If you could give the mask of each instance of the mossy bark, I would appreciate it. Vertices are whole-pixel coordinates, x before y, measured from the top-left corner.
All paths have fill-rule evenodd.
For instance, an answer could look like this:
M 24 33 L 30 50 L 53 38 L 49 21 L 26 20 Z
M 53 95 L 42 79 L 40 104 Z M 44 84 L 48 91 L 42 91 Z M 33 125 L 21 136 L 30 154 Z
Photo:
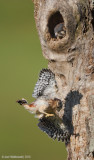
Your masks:
M 52 71 L 55 75 L 59 90 L 59 97 L 64 103 L 64 112 L 61 113 L 63 117 L 66 116 L 69 120 L 71 133 L 70 142 L 67 147 L 68 155 L 69 160 L 94 160 L 94 16 L 93 1 L 87 0 L 47 0 L 48 1 L 42 0 L 33 0 L 35 7 L 35 18 L 36 24 L 40 39 L 43 54 L 45 58 L 49 60 L 48 66 Z M 66 36 L 61 39 L 54 38 L 53 33 L 54 35 L 54 27 L 58 24 L 63 22 L 66 29 Z

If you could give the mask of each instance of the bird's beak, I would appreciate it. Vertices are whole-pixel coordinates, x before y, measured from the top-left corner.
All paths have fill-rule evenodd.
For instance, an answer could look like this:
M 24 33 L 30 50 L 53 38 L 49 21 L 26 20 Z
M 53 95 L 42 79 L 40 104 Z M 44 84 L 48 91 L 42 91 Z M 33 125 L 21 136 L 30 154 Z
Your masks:
M 21 105 L 23 105 L 27 104 L 27 101 L 24 99 L 20 100 L 15 101 Z

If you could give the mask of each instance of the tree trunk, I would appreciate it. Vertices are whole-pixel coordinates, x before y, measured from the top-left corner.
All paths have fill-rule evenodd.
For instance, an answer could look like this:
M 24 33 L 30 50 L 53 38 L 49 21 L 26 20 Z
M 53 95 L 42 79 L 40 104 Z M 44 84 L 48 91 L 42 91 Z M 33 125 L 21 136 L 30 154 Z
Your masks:
M 68 156 L 68 160 L 94 160 L 94 14 L 93 1 L 87 0 L 33 0 L 35 7 L 35 16 L 36 24 L 38 31 L 44 57 L 49 60 L 48 66 L 52 71 L 55 75 L 59 90 L 59 98 L 65 103 L 64 112 L 62 113 L 63 117 L 67 116 L 70 122 L 70 127 L 71 133 L 70 142 L 67 146 Z M 60 38 L 55 37 L 54 29 L 56 25 L 61 23 L 64 25 L 66 30 L 66 34 L 64 37 Z

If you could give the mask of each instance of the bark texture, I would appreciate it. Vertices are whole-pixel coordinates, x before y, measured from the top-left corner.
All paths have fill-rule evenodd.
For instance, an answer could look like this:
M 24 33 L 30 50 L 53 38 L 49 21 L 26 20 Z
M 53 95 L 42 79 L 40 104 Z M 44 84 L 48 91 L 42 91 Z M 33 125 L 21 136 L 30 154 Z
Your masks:
M 87 0 L 33 0 L 35 7 L 35 16 L 36 24 L 38 31 L 42 48 L 43 54 L 46 59 L 48 59 L 48 67 L 54 72 L 59 89 L 58 93 L 59 97 L 64 103 L 64 109 L 61 113 L 62 117 L 67 117 L 68 119 L 67 124 L 68 122 L 70 127 L 69 129 L 71 134 L 70 141 L 67 147 L 68 155 L 68 160 L 94 160 L 94 16 L 93 1 Z M 55 38 L 54 33 L 54 27 L 60 23 L 64 23 L 66 30 L 66 36 L 61 39 Z

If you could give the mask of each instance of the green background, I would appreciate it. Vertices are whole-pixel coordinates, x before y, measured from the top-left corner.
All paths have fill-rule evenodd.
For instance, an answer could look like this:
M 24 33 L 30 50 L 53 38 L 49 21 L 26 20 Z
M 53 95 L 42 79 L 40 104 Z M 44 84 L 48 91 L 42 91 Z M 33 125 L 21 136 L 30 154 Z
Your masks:
M 37 127 L 38 120 L 34 118 L 34 114 L 33 116 L 22 107 L 16 103 L 16 100 L 22 98 L 26 98 L 29 102 L 33 101 L 32 94 L 34 86 L 37 80 L 39 71 L 43 68 L 47 68 L 47 61 L 42 55 L 40 43 L 35 25 L 34 18 L 34 8 L 33 4 L 31 0 L 0 0 L 0 160 L 3 155 L 31 155 L 31 160 L 65 160 L 67 155 L 64 143 L 55 141 L 51 139 Z

